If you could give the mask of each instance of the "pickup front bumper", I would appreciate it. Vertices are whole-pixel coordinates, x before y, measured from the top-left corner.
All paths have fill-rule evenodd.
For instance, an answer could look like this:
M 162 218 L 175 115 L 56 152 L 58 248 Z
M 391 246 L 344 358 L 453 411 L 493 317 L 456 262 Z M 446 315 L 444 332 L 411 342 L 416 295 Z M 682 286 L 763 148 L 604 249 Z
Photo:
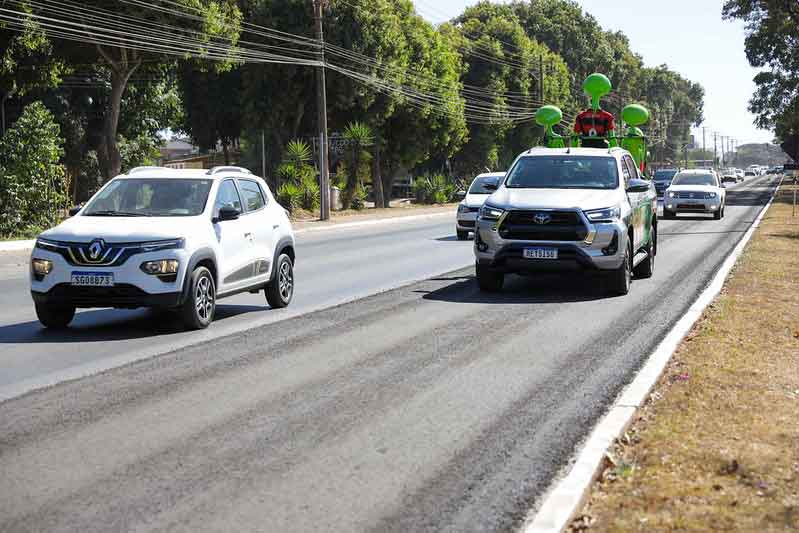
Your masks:
M 580 210 L 558 210 L 559 214 L 568 211 L 579 221 L 572 232 L 570 228 L 552 228 L 545 231 L 531 224 L 530 231 L 509 231 L 504 221 L 490 221 L 478 218 L 476 224 L 474 251 L 477 263 L 505 273 L 564 272 L 597 270 L 601 271 L 617 269 L 622 263 L 624 258 L 624 251 L 628 245 L 627 225 L 622 221 L 599 223 L 590 223 Z M 528 259 L 524 257 L 524 248 L 555 248 L 558 252 L 558 259 Z M 561 234 L 565 240 L 529 239 L 514 238 L 525 234 L 533 237 L 550 233 L 554 236 Z M 551 210 L 527 210 L 526 212 L 548 212 Z

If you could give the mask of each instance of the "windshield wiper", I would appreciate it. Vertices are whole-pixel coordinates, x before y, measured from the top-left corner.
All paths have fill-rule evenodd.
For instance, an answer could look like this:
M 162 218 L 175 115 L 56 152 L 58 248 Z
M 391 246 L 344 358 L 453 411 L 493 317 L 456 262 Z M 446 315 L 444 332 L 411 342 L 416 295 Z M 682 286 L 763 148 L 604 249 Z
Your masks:
M 145 217 L 150 215 L 142 213 L 121 211 L 111 210 L 102 210 L 100 211 L 95 211 L 85 214 L 85 216 L 110 216 L 133 217 Z

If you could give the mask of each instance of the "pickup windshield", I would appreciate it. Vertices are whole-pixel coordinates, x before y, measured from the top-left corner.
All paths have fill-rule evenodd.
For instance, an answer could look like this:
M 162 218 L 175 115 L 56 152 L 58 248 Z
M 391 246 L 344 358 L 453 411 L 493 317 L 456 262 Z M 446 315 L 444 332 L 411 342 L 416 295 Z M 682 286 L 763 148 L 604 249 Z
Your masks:
M 158 178 L 121 178 L 113 181 L 92 199 L 82 214 L 84 216 L 152 216 L 163 217 L 196 216 L 203 212 L 213 180 L 202 179 Z
M 614 189 L 618 187 L 618 172 L 616 159 L 612 157 L 554 155 L 552 156 L 533 156 L 520 158 L 509 173 L 506 182 L 506 187 L 511 188 L 577 189 Z

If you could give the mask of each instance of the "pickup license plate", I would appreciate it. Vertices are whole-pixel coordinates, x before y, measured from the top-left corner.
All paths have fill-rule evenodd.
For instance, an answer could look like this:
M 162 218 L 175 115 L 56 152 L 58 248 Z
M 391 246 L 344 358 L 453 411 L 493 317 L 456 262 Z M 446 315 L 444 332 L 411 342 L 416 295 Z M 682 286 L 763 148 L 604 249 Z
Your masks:
M 558 248 L 538 248 L 525 248 L 523 251 L 523 257 L 526 259 L 558 259 Z
M 109 287 L 114 286 L 114 277 L 112 273 L 90 272 L 71 272 L 71 284 L 74 286 L 86 286 Z

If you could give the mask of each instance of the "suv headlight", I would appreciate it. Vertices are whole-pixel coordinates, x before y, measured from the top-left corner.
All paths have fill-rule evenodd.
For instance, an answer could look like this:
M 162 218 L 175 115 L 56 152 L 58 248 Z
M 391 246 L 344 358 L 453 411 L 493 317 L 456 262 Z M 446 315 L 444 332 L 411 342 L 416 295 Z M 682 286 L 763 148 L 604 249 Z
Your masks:
M 481 219 L 492 221 L 497 221 L 503 215 L 505 211 L 501 209 L 488 205 L 483 205 L 480 210 L 479 214 Z
M 587 218 L 592 222 L 612 222 L 618 220 L 621 216 L 621 210 L 619 206 L 615 206 L 613 207 L 584 211 Z
M 463 213 L 468 211 L 468 209 L 466 205 L 462 203 L 458 205 L 458 213 Z
M 708 198 L 716 198 L 717 194 L 714 192 L 709 192 L 708 194 Z
M 674 192 L 669 192 L 668 194 L 670 198 L 674 198 L 676 197 L 676 193 Z
M 42 277 L 48 274 L 53 270 L 53 264 L 50 260 L 35 258 L 31 260 L 31 266 L 34 273 L 35 274 Z
M 148 261 L 141 264 L 141 270 L 147 274 L 154 275 L 162 275 L 177 274 L 179 266 L 179 261 L 174 259 L 163 259 L 165 260 Z

